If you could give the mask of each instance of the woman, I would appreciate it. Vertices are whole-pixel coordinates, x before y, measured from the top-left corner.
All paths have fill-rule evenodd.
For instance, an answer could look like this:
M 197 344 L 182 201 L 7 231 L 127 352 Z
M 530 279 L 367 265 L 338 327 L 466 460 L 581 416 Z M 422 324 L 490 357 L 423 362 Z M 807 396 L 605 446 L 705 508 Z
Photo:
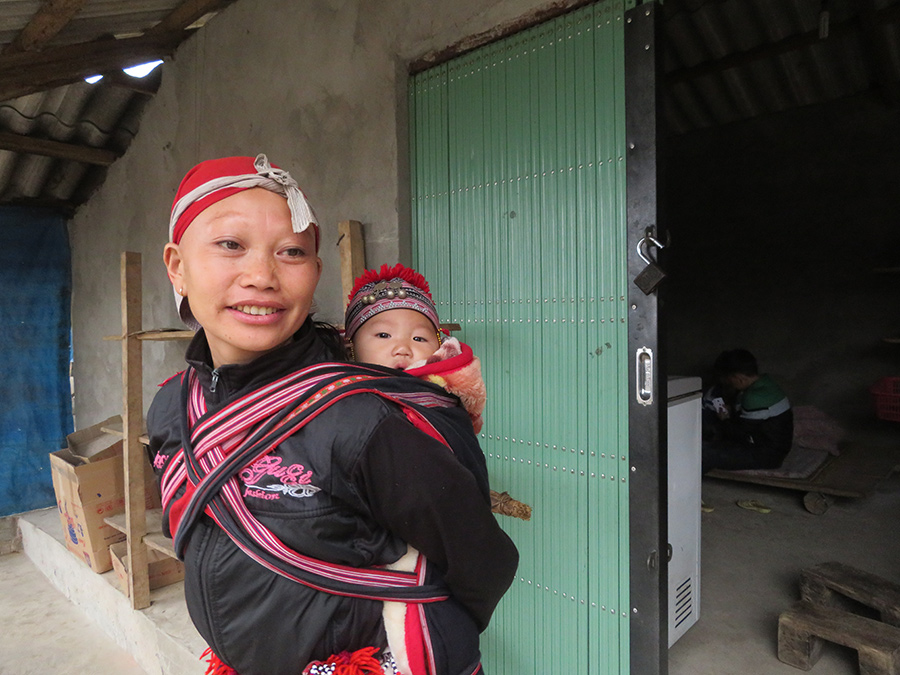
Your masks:
M 330 672 L 340 663 L 353 663 L 357 672 L 462 675 L 481 672 L 478 637 L 514 576 L 518 552 L 491 515 L 486 476 L 464 469 L 452 453 L 478 450 L 467 413 L 440 389 L 386 368 L 334 363 L 340 356 L 334 333 L 312 322 L 309 311 L 321 272 L 316 217 L 293 179 L 262 156 L 214 159 L 195 166 L 183 179 L 174 202 L 164 259 L 182 319 L 199 330 L 187 350 L 187 371 L 163 384 L 148 413 L 151 458 L 161 478 L 165 527 L 186 567 L 185 592 L 191 619 L 212 650 L 210 671 L 243 675 Z M 415 570 L 401 570 L 408 545 L 423 553 Z

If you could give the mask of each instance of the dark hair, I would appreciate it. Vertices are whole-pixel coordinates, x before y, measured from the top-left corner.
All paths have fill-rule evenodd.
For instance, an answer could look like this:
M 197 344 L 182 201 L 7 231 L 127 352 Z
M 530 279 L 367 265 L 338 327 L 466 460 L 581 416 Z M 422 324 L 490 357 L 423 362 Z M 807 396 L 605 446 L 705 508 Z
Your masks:
M 332 357 L 335 361 L 346 362 L 350 361 L 343 337 L 336 327 L 326 322 L 313 320 L 313 326 L 318 335 L 329 351 Z
M 758 366 L 757 361 L 753 354 L 745 349 L 732 349 L 721 353 L 717 358 L 714 365 L 714 369 L 719 377 L 737 374 L 741 374 L 751 376 L 758 374 Z

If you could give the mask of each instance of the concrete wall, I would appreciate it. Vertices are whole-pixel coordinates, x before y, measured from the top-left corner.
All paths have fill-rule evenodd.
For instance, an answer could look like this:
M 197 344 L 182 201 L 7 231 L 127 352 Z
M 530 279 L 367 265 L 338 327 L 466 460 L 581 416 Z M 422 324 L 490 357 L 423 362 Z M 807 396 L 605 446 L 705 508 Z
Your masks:
M 317 293 L 320 318 L 337 322 L 343 317 L 336 224 L 350 218 L 364 223 L 368 265 L 408 260 L 408 200 L 406 90 L 408 64 L 431 52 L 552 8 L 578 3 L 529 0 L 426 2 L 407 0 L 313 0 L 306 2 L 238 0 L 187 41 L 164 67 L 163 85 L 144 113 L 139 134 L 125 155 L 111 167 L 105 184 L 77 214 L 70 226 L 73 255 L 73 323 L 76 426 L 84 427 L 121 410 L 120 346 L 101 337 L 120 333 L 119 254 L 125 250 L 142 252 L 144 261 L 144 327 L 179 327 L 171 291 L 161 260 L 171 202 L 182 175 L 198 161 L 214 157 L 265 152 L 272 161 L 290 170 L 313 204 L 323 226 L 322 251 L 325 271 Z M 183 343 L 144 343 L 145 409 L 159 382 L 182 368 Z
M 702 374 L 721 350 L 741 346 L 755 352 L 763 367 L 781 382 L 794 403 L 815 405 L 848 425 L 874 417 L 868 387 L 882 375 L 900 375 L 900 344 L 886 344 L 883 337 L 900 336 L 900 275 L 873 274 L 875 268 L 900 267 L 900 111 L 888 107 L 873 95 L 785 113 L 677 138 L 667 145 L 664 202 L 673 240 L 668 261 L 668 294 L 664 310 L 669 329 L 670 373 Z

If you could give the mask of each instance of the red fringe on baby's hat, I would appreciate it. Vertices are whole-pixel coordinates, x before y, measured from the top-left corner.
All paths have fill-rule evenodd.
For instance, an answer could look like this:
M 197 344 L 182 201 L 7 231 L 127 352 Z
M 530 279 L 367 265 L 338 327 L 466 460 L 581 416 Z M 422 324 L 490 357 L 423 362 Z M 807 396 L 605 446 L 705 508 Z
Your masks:
M 431 298 L 430 288 L 427 281 L 424 276 L 412 269 L 400 264 L 390 266 L 383 264 L 379 270 L 369 269 L 366 270 L 356 278 L 354 286 L 347 299 L 351 302 L 355 295 L 361 288 L 367 284 L 382 281 L 388 281 L 396 278 L 400 278 L 412 285 L 416 286 L 423 291 Z

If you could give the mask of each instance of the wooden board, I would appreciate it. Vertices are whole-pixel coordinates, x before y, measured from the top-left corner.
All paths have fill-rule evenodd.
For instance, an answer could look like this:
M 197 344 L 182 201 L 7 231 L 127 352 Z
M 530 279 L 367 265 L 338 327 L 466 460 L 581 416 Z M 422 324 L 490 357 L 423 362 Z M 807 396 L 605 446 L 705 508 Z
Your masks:
M 344 306 L 346 306 L 348 296 L 353 287 L 355 279 L 365 271 L 365 252 L 362 225 L 359 221 L 349 220 L 340 222 L 338 226 L 339 238 L 338 243 L 341 265 L 341 275 Z
M 143 341 L 160 341 L 189 340 L 193 338 L 195 334 L 193 331 L 176 329 L 152 329 L 150 330 L 139 330 L 129 334 L 112 336 L 105 336 L 101 339 L 105 341 L 120 341 L 128 337 L 134 337 Z
M 863 497 L 871 493 L 877 484 L 894 472 L 900 464 L 900 448 L 888 446 L 877 446 L 871 447 L 858 444 L 852 444 L 842 449 L 841 454 L 830 459 L 810 477 L 803 479 L 786 478 L 774 476 L 761 476 L 732 471 L 714 470 L 707 473 L 705 477 L 717 478 L 836 496 L 855 498 Z
M 187 330 L 167 329 L 140 331 L 136 336 L 139 340 L 148 341 L 161 341 L 184 340 L 192 340 L 195 334 L 194 331 Z
M 126 549 L 129 560 L 128 586 L 133 610 L 150 606 L 148 563 L 146 548 L 143 543 L 143 538 L 146 533 L 144 465 L 146 461 L 144 449 L 139 440 L 143 430 L 142 365 L 142 344 L 135 334 L 141 331 L 142 317 L 142 271 L 141 254 L 132 252 L 123 252 L 121 256 L 121 281 L 122 335 L 127 337 L 122 341 L 123 450 L 125 498 Z
M 162 513 L 161 509 L 151 509 L 145 511 L 146 517 L 146 526 L 147 532 L 143 539 L 145 545 L 173 558 L 177 557 L 174 551 L 172 540 L 162 534 Z M 124 533 L 126 532 L 125 514 L 124 513 L 104 518 L 105 522 L 117 530 Z
M 819 606 L 839 606 L 836 601 L 840 597 L 849 598 L 877 611 L 882 621 L 900 628 L 900 585 L 863 570 L 835 561 L 827 561 L 801 570 L 800 579 L 801 596 L 803 600 Z
M 121 417 L 118 421 L 106 426 L 102 426 L 100 430 L 104 433 L 119 438 L 124 438 L 124 431 Z M 146 420 L 142 420 L 142 435 L 138 437 L 140 442 L 145 445 L 149 445 L 149 438 L 146 429 Z

